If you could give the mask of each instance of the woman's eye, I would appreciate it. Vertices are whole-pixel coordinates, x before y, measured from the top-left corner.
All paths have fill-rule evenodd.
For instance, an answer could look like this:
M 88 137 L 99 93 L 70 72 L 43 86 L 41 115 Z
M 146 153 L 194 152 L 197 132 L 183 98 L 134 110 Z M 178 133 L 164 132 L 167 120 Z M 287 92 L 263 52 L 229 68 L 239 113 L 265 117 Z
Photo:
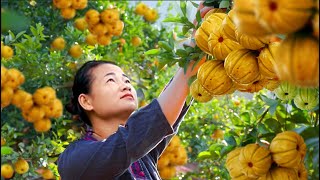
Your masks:
M 131 83 L 131 81 L 129 80 L 124 81 L 127 83 Z
M 115 82 L 114 79 L 108 79 L 107 82 Z

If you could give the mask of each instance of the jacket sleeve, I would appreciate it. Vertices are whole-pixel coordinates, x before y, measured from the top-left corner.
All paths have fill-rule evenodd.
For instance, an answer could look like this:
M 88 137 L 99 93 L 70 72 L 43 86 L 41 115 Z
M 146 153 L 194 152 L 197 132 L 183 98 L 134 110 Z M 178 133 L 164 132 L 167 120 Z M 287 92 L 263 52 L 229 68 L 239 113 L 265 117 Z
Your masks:
M 128 120 L 126 126 L 119 126 L 118 131 L 103 141 L 91 141 L 79 140 L 71 145 L 59 156 L 58 165 L 58 169 L 62 179 L 102 179 L 115 177 L 123 173 L 131 164 L 147 154 L 153 149 L 166 137 L 174 133 L 174 131 L 165 117 L 157 100 L 155 99 L 148 105 L 134 113 L 131 116 Z
M 160 156 L 163 152 L 170 142 L 173 136 L 177 134 L 181 123 L 183 120 L 191 105 L 192 105 L 193 99 L 189 102 L 191 103 L 188 105 L 185 103 L 179 116 L 178 117 L 177 121 L 174 123 L 173 127 L 174 133 L 170 135 L 165 137 L 150 153 L 151 157 L 153 158 L 155 163 L 157 163 L 157 161 Z

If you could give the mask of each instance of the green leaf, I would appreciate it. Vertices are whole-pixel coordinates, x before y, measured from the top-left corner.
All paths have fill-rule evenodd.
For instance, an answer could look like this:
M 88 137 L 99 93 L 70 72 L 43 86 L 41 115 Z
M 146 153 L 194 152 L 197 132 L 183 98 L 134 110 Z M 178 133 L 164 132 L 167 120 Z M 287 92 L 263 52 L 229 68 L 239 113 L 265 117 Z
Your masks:
M 199 160 L 208 159 L 212 157 L 211 153 L 208 151 L 203 151 L 199 153 L 197 157 Z
M 163 48 L 167 51 L 172 51 L 173 48 L 171 47 L 170 46 L 167 42 L 163 41 L 159 41 L 158 43 L 159 47 Z
M 4 155 L 9 155 L 13 153 L 14 152 L 12 148 L 7 146 L 1 146 L 1 156 Z
M 169 17 L 165 18 L 162 22 L 170 22 L 179 23 L 183 23 L 184 22 L 181 17 Z
M 228 145 L 232 146 L 236 146 L 237 144 L 235 139 L 232 135 L 228 134 L 225 134 L 224 137 L 225 142 L 226 141 Z
M 143 54 L 148 55 L 152 55 L 159 54 L 160 50 L 158 49 L 152 49 L 147 51 Z
M 293 115 L 289 118 L 288 119 L 290 122 L 297 123 L 309 124 L 309 123 L 306 117 L 301 113 L 297 113 Z
M 220 156 L 222 156 L 219 158 L 222 158 L 235 148 L 237 146 L 231 145 L 227 145 L 229 146 L 224 146 L 220 152 Z
M 186 16 L 186 2 L 182 1 L 180 1 L 180 8 L 184 16 Z
M 201 16 L 200 11 L 197 11 L 196 15 L 196 19 L 198 23 L 198 26 L 202 20 Z
M 269 129 L 276 133 L 282 132 L 281 131 L 281 124 L 276 119 L 272 118 L 269 118 L 265 120 L 264 124 L 268 126 Z
M 176 52 L 177 55 L 181 57 L 187 57 L 188 55 L 188 53 L 183 49 L 177 49 Z
M 250 123 L 250 114 L 247 112 L 242 113 L 240 114 L 240 118 L 243 122 Z
M 258 129 L 258 132 L 261 134 L 265 134 L 269 133 L 269 131 L 266 126 L 262 123 L 258 123 L 257 125 Z
M 229 0 L 224 0 L 220 2 L 219 7 L 220 8 L 227 8 L 231 5 L 230 4 Z

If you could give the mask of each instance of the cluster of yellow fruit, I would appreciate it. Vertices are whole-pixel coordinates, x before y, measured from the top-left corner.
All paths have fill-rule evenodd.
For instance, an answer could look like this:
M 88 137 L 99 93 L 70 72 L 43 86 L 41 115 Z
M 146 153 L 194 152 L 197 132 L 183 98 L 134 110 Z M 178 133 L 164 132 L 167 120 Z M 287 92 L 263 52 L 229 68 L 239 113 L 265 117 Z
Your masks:
M 66 45 L 66 42 L 63 37 L 58 37 L 54 39 L 51 44 L 51 49 L 54 50 L 60 51 L 64 49 Z M 70 55 L 71 56 L 75 58 L 79 58 L 82 55 L 83 51 L 80 45 L 78 44 L 73 44 L 70 48 L 68 52 Z
M 1 167 L 1 176 L 6 179 L 9 179 L 13 177 L 15 172 L 19 174 L 23 174 L 29 171 L 29 166 L 28 162 L 24 159 L 23 158 L 19 158 L 14 164 L 14 169 L 13 166 L 11 164 L 7 163 L 2 164 Z M 41 175 L 41 177 L 44 179 L 54 179 L 55 176 L 51 170 L 47 168 L 41 168 L 36 171 Z
M 311 18 L 311 8 L 315 7 L 314 0 L 300 1 L 290 1 L 290 3 L 280 1 L 276 1 L 235 0 L 233 7 L 227 14 L 223 13 L 218 9 L 211 10 L 205 18 L 195 34 L 195 40 L 197 45 L 201 50 L 209 55 L 214 57 L 214 60 L 209 60 L 201 66 L 198 72 L 197 79 L 194 83 L 193 93 L 193 97 L 200 102 L 206 102 L 211 100 L 215 96 L 230 94 L 236 90 L 249 93 L 257 92 L 264 88 L 272 91 L 279 86 L 281 81 L 288 81 L 300 86 L 315 87 L 319 86 L 319 56 L 318 52 L 319 46 L 318 39 L 309 33 L 303 34 L 292 33 L 295 25 L 295 18 L 291 19 L 292 17 L 285 19 L 286 24 L 281 23 L 283 18 L 287 18 L 287 15 L 275 15 L 276 12 L 280 13 L 288 8 L 291 12 L 288 15 L 304 16 L 307 20 Z M 274 22 L 272 18 L 265 20 L 263 24 L 258 19 L 266 15 L 266 14 L 281 19 L 277 19 L 279 27 L 284 27 L 287 31 L 283 30 L 266 32 L 266 30 L 262 32 L 262 24 L 272 26 Z M 296 9 L 289 9 L 290 6 L 297 7 L 297 9 L 306 8 L 306 13 L 296 13 Z M 291 33 L 283 41 L 276 35 L 280 34 Z M 273 8 L 276 7 L 275 11 L 269 11 L 261 8 Z M 306 26 L 307 21 L 302 25 L 298 29 Z M 309 54 L 308 58 L 305 58 L 304 54 Z M 300 20 L 303 17 L 295 17 Z M 257 6 L 262 7 L 257 10 Z M 271 4 L 262 4 L 267 2 Z
M 281 81 L 288 81 L 295 85 L 302 87 L 318 87 L 319 85 L 319 30 L 319 0 L 293 0 L 289 1 L 283 0 L 276 1 L 270 0 L 235 0 L 233 9 L 235 14 L 233 20 L 235 24 L 237 31 L 246 35 L 261 38 L 265 38 L 271 35 L 280 34 L 285 36 L 284 40 L 278 45 L 277 50 L 273 53 L 271 48 L 271 54 L 274 54 L 274 67 L 277 75 Z
M 280 99 L 284 101 L 288 101 L 293 100 L 294 104 L 299 108 L 302 110 L 313 110 L 319 103 L 319 96 L 318 89 L 316 88 L 300 87 L 290 84 L 292 83 L 286 82 L 281 82 L 280 86 L 274 90 L 275 95 Z
M 169 179 L 175 176 L 176 174 L 176 166 L 179 165 L 183 165 L 187 163 L 187 154 L 186 150 L 182 144 L 181 143 L 180 138 L 176 135 L 175 135 L 170 142 L 167 147 L 158 160 L 158 161 L 157 165 L 159 173 L 162 179 Z
M 76 14 L 76 10 L 80 10 L 86 8 L 87 6 L 87 0 L 53 0 L 53 4 L 56 8 L 60 9 L 60 13 L 63 18 L 66 19 L 72 19 Z
M 139 2 L 141 3 L 138 3 L 135 9 L 135 13 L 144 17 L 145 20 L 149 22 L 155 22 L 159 17 L 158 13 L 156 9 L 150 8 L 145 4 L 143 2 Z
M 296 179 L 307 180 L 307 171 L 304 165 L 304 158 L 306 154 L 306 145 L 303 138 L 297 133 L 293 131 L 286 131 L 276 135 L 275 137 L 267 147 L 257 144 L 249 144 L 243 147 L 239 147 L 232 151 L 228 153 L 226 161 L 226 167 L 232 179 L 243 180 L 283 180 Z
M 104 10 L 100 13 L 100 12 L 94 9 L 91 9 L 87 11 L 84 17 L 76 19 L 74 23 L 74 26 L 79 30 L 83 31 L 87 29 L 88 29 L 90 33 L 86 36 L 86 40 L 85 41 L 88 45 L 92 45 L 93 46 L 97 44 L 104 46 L 106 46 L 110 44 L 113 36 L 119 36 L 121 35 L 123 31 L 124 25 L 123 21 L 120 20 L 120 16 L 119 11 L 115 8 L 109 8 Z
M 29 166 L 28 162 L 24 159 L 23 158 L 19 158 L 14 164 L 14 169 L 13 166 L 11 164 L 7 163 L 1 165 L 1 176 L 6 179 L 9 179 L 13 177 L 15 171 L 18 174 L 24 174 L 29 171 Z
M 13 49 L 9 46 L 5 45 L 4 46 L 2 41 L 1 44 L 1 57 L 5 59 L 9 59 L 13 57 L 14 53 Z
M 63 110 L 63 106 L 61 101 L 56 97 L 56 93 L 54 89 L 50 87 L 45 87 L 37 89 L 33 94 L 31 94 L 19 88 L 19 87 L 25 80 L 24 75 L 18 70 L 14 68 L 8 69 L 1 65 L 1 109 L 11 104 L 15 105 L 15 106 L 21 110 L 23 118 L 27 121 L 34 124 L 33 125 L 37 132 L 47 132 L 51 127 L 51 122 L 50 118 L 57 118 L 62 116 Z

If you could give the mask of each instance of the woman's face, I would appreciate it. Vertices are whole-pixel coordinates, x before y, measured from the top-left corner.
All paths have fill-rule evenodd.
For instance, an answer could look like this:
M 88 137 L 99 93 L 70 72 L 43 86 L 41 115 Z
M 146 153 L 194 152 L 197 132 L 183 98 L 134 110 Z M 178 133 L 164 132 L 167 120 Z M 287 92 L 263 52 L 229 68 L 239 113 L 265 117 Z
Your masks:
M 129 79 L 124 73 L 121 68 L 115 65 L 111 64 L 102 64 L 91 70 L 91 74 L 92 78 L 91 91 L 88 95 L 90 100 L 93 107 L 93 111 L 101 118 L 109 118 L 122 116 L 125 117 L 130 115 L 138 106 L 138 101 L 136 92 Z

